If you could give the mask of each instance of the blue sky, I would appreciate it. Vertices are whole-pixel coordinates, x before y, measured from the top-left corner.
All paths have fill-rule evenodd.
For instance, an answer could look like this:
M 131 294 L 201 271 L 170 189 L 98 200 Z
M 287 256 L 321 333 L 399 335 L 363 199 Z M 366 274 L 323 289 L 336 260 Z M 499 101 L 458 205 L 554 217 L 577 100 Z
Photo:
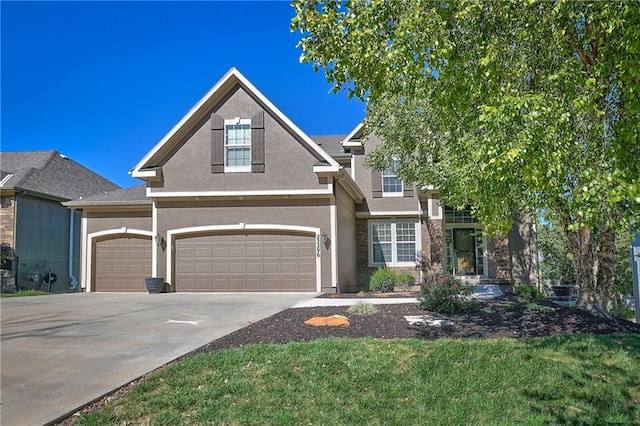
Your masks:
M 6 151 L 55 149 L 124 187 L 142 183 L 127 173 L 233 65 L 288 117 L 309 135 L 326 134 L 347 134 L 364 118 L 364 104 L 348 99 L 344 93 L 333 94 L 322 73 L 314 74 L 312 66 L 299 63 L 300 49 L 295 46 L 301 34 L 289 32 L 289 23 L 294 13 L 288 1 L 266 2 L 94 2 L 61 2 L 1 1 L 1 150 Z

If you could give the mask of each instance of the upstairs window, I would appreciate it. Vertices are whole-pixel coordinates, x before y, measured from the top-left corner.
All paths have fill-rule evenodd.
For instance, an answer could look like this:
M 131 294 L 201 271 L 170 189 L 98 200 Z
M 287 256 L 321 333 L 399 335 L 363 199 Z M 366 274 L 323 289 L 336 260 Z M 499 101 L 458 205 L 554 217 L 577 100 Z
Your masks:
M 224 137 L 224 168 L 225 172 L 251 172 L 251 119 L 244 119 L 236 118 L 231 120 L 225 120 Z
M 399 160 L 394 159 L 391 164 L 389 168 L 385 169 L 381 174 L 382 182 L 382 194 L 384 197 L 393 196 L 403 196 L 403 182 L 397 176 L 397 170 L 399 167 Z

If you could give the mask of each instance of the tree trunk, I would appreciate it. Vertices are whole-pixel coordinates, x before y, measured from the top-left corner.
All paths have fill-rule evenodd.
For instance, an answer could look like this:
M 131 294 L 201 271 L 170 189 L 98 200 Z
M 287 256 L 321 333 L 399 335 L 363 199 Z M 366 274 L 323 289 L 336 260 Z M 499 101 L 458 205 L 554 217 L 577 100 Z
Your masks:
M 582 228 L 573 233 L 573 238 L 569 237 L 574 257 L 573 261 L 576 274 L 576 285 L 580 293 L 580 297 L 577 303 L 577 307 L 586 310 L 599 317 L 611 317 L 607 311 L 608 291 L 613 279 L 614 254 L 615 242 L 615 233 L 610 227 L 595 237 L 592 229 Z M 595 248 L 595 239 L 597 243 L 597 249 Z

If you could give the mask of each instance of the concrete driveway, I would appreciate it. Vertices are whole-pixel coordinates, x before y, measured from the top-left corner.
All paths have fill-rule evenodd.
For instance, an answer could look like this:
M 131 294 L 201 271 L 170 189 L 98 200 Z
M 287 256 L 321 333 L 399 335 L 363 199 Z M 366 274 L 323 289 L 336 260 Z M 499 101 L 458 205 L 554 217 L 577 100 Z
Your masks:
M 0 423 L 4 425 L 42 425 L 57 419 L 114 389 L 209 342 L 302 301 L 315 297 L 315 293 L 179 293 L 157 294 L 135 293 L 81 293 L 71 294 L 0 299 L 1 319 L 1 400 Z

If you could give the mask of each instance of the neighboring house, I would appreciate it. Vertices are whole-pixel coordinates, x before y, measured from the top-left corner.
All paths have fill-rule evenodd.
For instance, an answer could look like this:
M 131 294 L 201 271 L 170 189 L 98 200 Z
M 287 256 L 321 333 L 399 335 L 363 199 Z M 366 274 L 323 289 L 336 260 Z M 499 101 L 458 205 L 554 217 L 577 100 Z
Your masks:
M 367 287 L 370 274 L 378 267 L 389 266 L 421 274 L 447 271 L 479 281 L 529 282 L 535 280 L 535 247 L 529 226 L 517 225 L 507 239 L 489 242 L 475 234 L 482 227 L 465 211 L 455 211 L 440 207 L 437 190 L 422 190 L 398 180 L 392 168 L 382 172 L 372 171 L 364 165 L 365 154 L 380 142 L 374 139 L 362 141 L 362 124 L 347 136 L 307 136 L 235 69 L 231 69 L 132 170 L 132 175 L 145 181 L 145 185 L 64 203 L 68 207 L 83 211 L 81 285 L 88 291 L 144 291 L 144 277 L 164 277 L 174 291 L 338 291 L 353 291 Z
M 1 204 L 0 227 L 3 252 L 3 290 L 16 286 L 21 289 L 33 288 L 57 292 L 64 292 L 77 286 L 80 239 L 80 214 L 65 207 L 60 203 L 89 195 L 117 189 L 117 185 L 54 150 L 41 151 L 0 152 L 0 188 Z M 48 273 L 54 274 L 58 279 L 49 281 Z

